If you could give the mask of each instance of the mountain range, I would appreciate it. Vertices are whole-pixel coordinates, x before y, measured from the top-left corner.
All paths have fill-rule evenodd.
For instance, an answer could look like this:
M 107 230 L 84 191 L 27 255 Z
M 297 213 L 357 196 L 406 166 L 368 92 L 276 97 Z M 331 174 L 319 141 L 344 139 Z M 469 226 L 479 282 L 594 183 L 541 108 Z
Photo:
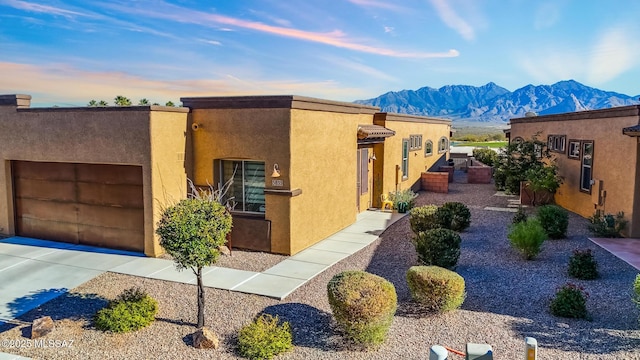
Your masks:
M 601 90 L 584 85 L 574 80 L 564 80 L 551 85 L 527 85 L 512 92 L 491 82 L 483 86 L 478 87 L 467 85 L 447 85 L 438 89 L 427 87 L 414 90 L 391 91 L 372 99 L 354 101 L 356 103 L 380 107 L 382 111 L 387 112 L 449 118 L 455 122 L 506 123 L 512 118 L 523 117 L 528 112 L 544 115 L 598 109 L 639 104 L 638 96 L 630 96 L 614 92 Z

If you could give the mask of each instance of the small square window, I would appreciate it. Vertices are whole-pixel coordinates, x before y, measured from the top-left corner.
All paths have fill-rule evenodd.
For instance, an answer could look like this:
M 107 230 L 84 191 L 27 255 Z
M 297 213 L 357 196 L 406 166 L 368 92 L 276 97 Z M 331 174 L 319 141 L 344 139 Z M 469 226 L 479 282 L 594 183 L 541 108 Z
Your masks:
M 578 140 L 569 140 L 568 155 L 569 158 L 579 160 L 580 158 L 580 141 Z

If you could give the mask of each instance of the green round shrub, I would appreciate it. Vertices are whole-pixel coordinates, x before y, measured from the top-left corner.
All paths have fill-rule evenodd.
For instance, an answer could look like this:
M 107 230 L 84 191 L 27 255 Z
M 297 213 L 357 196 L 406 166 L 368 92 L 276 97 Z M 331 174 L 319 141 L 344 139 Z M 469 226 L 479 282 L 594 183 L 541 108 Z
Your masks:
M 568 274 L 572 277 L 579 279 L 586 280 L 590 280 L 598 278 L 599 274 L 597 268 L 597 263 L 590 249 L 584 250 L 575 250 L 569 261 Z
M 426 231 L 432 229 L 438 228 L 440 227 L 436 213 L 439 207 L 435 205 L 425 205 L 411 209 L 410 214 L 410 224 L 412 231 L 416 234 L 422 231 Z
M 393 284 L 381 277 L 362 271 L 344 271 L 334 276 L 329 282 L 327 288 L 329 303 L 338 326 L 343 332 L 346 339 L 360 346 L 369 347 L 378 345 L 384 342 L 389 328 L 392 323 L 397 307 L 397 296 Z
M 463 277 L 452 271 L 436 266 L 413 266 L 408 271 L 406 276 L 411 295 L 414 300 L 429 311 L 442 312 L 453 310 L 459 308 L 464 301 L 465 297 L 465 282 Z
M 566 236 L 568 225 L 568 212 L 564 209 L 556 205 L 546 205 L 540 207 L 537 211 L 537 218 L 550 239 L 559 239 L 566 238 Z
M 289 322 L 279 323 L 278 317 L 266 314 L 262 314 L 253 321 L 240 329 L 238 339 L 238 350 L 241 356 L 251 359 L 270 359 L 277 355 L 290 350 L 293 348 L 292 341 L 292 334 Z
M 551 313 L 556 316 L 571 318 L 588 318 L 588 315 L 586 307 L 586 300 L 588 295 L 583 288 L 574 284 L 568 283 L 558 290 L 555 296 L 552 300 L 550 306 Z
M 114 300 L 110 301 L 106 307 L 98 311 L 94 318 L 95 325 L 99 330 L 108 331 L 119 333 L 134 331 L 150 325 L 155 319 L 155 315 L 158 309 L 158 302 L 142 290 L 134 287 L 125 291 Z
M 459 232 L 463 231 L 470 226 L 471 214 L 469 208 L 465 204 L 458 202 L 447 202 L 437 209 L 436 215 L 441 227 Z
M 460 255 L 460 249 L 461 239 L 458 233 L 452 230 L 439 228 L 418 233 L 413 239 L 414 245 L 420 262 L 425 265 L 433 265 L 448 268 L 452 268 L 456 266 Z
M 543 242 L 547 239 L 547 235 L 537 219 L 531 218 L 525 221 L 513 224 L 507 236 L 512 246 L 522 253 L 522 254 L 526 260 L 531 260 L 540 253 Z

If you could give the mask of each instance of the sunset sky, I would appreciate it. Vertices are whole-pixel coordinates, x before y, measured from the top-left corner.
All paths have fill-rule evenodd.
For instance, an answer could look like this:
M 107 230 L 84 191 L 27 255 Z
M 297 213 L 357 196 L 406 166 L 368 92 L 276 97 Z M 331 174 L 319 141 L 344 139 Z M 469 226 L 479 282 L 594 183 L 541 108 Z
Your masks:
M 551 84 L 561 80 L 574 79 L 587 85 L 630 95 L 640 95 L 640 1 L 634 0 L 395 0 L 246 0 L 206 1 L 184 0 L 107 0 L 103 1 L 27 0 L 0 0 L 0 94 L 32 94 L 34 106 L 84 106 L 90 99 L 112 101 L 117 94 L 129 97 L 136 103 L 142 97 L 161 104 L 169 100 L 178 103 L 181 96 L 196 96 L 290 94 L 346 101 L 375 97 L 388 91 L 459 84 L 480 86 L 492 81 L 512 91 L 528 84 Z

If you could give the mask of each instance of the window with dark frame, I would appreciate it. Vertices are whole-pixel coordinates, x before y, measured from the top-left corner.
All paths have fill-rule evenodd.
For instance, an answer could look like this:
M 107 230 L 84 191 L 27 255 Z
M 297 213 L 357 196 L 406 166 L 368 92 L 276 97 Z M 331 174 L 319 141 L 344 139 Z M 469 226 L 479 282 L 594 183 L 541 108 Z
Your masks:
M 265 196 L 264 192 L 265 186 L 265 163 L 257 161 L 231 160 L 220 160 L 220 171 L 222 184 L 225 184 L 231 180 L 234 180 L 225 195 L 225 199 L 233 199 L 237 206 L 232 210 L 238 212 L 259 213 L 265 213 Z
M 579 160 L 580 158 L 580 152 L 581 144 L 580 140 L 575 140 L 571 139 L 573 140 L 569 140 L 568 153 L 567 152 L 568 158 L 573 159 Z
M 422 135 L 418 134 L 416 135 L 410 135 L 409 139 L 410 141 L 410 148 L 409 148 L 411 151 L 418 150 L 422 149 Z
M 581 162 L 580 185 L 580 191 L 590 193 L 591 191 L 591 187 L 593 164 L 593 151 L 594 145 L 593 141 L 581 141 Z
M 433 143 L 431 140 L 427 140 L 425 143 L 424 147 L 425 149 L 425 157 L 433 155 Z
M 443 153 L 449 150 L 449 143 L 447 138 L 445 137 L 441 137 L 439 141 L 438 150 L 439 153 Z
M 550 151 L 564 153 L 565 153 L 566 145 L 566 135 L 549 135 L 547 144 L 549 152 Z
M 408 139 L 403 139 L 402 142 L 402 179 L 404 180 L 408 179 L 408 168 L 409 154 L 409 150 L 410 140 Z

